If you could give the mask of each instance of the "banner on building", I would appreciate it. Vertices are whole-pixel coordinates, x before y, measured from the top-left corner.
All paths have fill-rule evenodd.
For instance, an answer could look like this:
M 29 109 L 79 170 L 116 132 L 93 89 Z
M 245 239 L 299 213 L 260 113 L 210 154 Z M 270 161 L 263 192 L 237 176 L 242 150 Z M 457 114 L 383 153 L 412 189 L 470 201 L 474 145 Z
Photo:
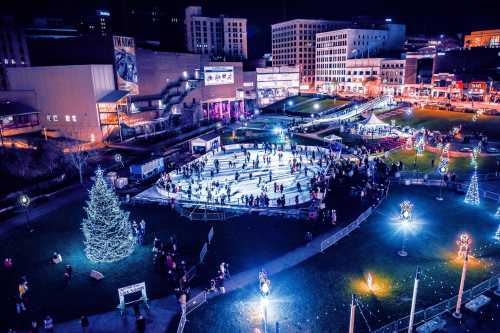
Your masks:
M 212 85 L 216 85 L 233 84 L 234 82 L 234 66 L 205 66 L 204 71 L 204 78 L 206 86 Z
M 113 36 L 114 52 L 115 62 L 114 66 L 116 72 L 118 89 L 128 91 L 133 95 L 137 95 L 139 93 L 137 68 L 136 64 L 135 43 L 134 38 L 121 36 Z

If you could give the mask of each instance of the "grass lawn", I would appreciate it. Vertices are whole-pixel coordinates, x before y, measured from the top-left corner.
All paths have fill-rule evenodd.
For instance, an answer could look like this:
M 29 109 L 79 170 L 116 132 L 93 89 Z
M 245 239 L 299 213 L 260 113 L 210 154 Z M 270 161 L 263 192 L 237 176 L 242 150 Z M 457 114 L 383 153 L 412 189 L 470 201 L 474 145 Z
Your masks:
M 152 262 L 152 243 L 154 236 L 166 241 L 170 235 L 175 234 L 178 240 L 181 254 L 187 259 L 188 267 L 197 262 L 199 253 L 210 228 L 214 225 L 215 235 L 203 266 L 199 268 L 200 276 L 195 283 L 205 285 L 211 277 L 215 276 L 216 270 L 221 261 L 230 263 L 233 274 L 262 264 L 302 244 L 307 231 L 318 233 L 324 230 L 325 226 L 313 226 L 307 221 L 290 220 L 285 218 L 248 215 L 222 222 L 193 222 L 183 219 L 165 207 L 139 205 L 127 208 L 131 213 L 131 220 L 146 220 L 146 245 L 137 248 L 131 256 L 119 262 L 102 264 L 93 264 L 84 256 L 83 237 L 80 226 L 83 215 L 83 201 L 77 200 L 33 222 L 35 230 L 32 234 L 24 226 L 14 230 L 3 238 L 0 250 L 0 258 L 12 257 L 15 267 L 10 271 L 0 270 L 2 282 L 0 286 L 1 307 L 0 330 L 32 318 L 16 316 L 14 301 L 18 279 L 26 274 L 30 288 L 28 307 L 31 315 L 39 319 L 49 313 L 57 322 L 79 317 L 83 314 L 90 314 L 114 309 L 118 303 L 117 288 L 145 281 L 149 298 L 158 298 L 171 293 L 164 273 L 157 272 Z M 71 264 L 73 268 L 73 277 L 68 288 L 63 285 L 64 264 Z M 48 262 L 54 250 L 62 254 L 63 265 L 53 265 Z M 355 209 L 338 210 L 339 222 L 352 217 L 348 214 L 356 214 Z M 88 276 L 92 268 L 101 272 L 106 277 L 97 283 Z
M 289 108 L 289 111 L 296 113 L 315 114 L 325 111 L 333 107 L 343 105 L 349 103 L 348 101 L 342 100 L 326 99 L 314 101 L 302 104 L 296 107 Z M 316 109 L 313 105 L 317 104 L 320 106 Z
M 295 104 L 311 99 L 311 97 L 303 96 L 292 96 L 294 97 L 289 97 L 283 100 L 276 102 L 265 107 L 264 109 L 268 111 L 269 112 L 282 112 L 283 106 L 285 104 L 289 102 L 290 101 L 294 104 Z
M 404 113 L 400 115 L 389 117 L 383 120 L 389 123 L 391 119 L 395 119 L 397 125 L 419 128 L 424 127 L 431 130 L 438 130 L 442 132 L 447 132 L 456 126 L 462 125 L 462 128 L 465 134 L 470 134 L 474 132 L 481 132 L 486 135 L 487 135 L 490 140 L 495 141 L 500 140 L 500 133 L 499 129 L 500 125 L 500 117 L 494 116 L 481 115 L 476 122 L 472 121 L 473 113 L 454 112 L 441 110 L 415 108 L 411 115 Z
M 428 151 L 424 152 L 423 156 L 416 156 L 415 150 L 408 150 L 403 149 L 390 152 L 388 160 L 396 162 L 402 160 L 405 171 L 413 171 L 413 164 L 416 157 L 416 170 L 420 172 L 431 173 L 435 173 L 438 166 L 439 165 L 440 155 Z M 471 159 L 467 157 L 452 157 L 449 161 L 449 171 L 459 174 L 468 174 L 472 172 Z M 497 157 L 493 156 L 479 158 L 478 171 L 480 173 L 485 173 L 494 172 L 496 168 L 496 161 Z M 435 162 L 435 166 L 432 168 L 431 162 L 433 158 Z
M 276 321 L 280 322 L 281 332 L 344 332 L 348 331 L 349 305 L 352 292 L 361 298 L 362 310 L 370 326 L 374 329 L 408 314 L 410 310 L 414 271 L 418 265 L 422 268 L 423 274 L 420 284 L 417 306 L 418 310 L 456 295 L 460 280 L 461 264 L 456 255 L 457 249 L 455 242 L 459 234 L 466 231 L 473 237 L 473 257 L 470 261 L 466 284 L 468 288 L 500 272 L 500 245 L 492 238 L 499 223 L 493 216 L 497 206 L 491 202 L 482 202 L 479 208 L 467 206 L 463 203 L 463 196 L 446 191 L 444 203 L 433 199 L 436 189 L 424 187 L 393 187 L 388 198 L 376 212 L 359 229 L 323 254 L 317 256 L 294 268 L 271 277 L 272 285 L 268 317 L 272 333 Z M 258 294 L 257 276 L 254 285 L 214 299 L 191 314 L 185 332 L 256 332 L 257 327 L 262 332 L 260 300 Z M 400 249 L 402 236 L 397 230 L 400 201 L 408 199 L 415 203 L 414 220 L 416 228 L 408 237 L 407 243 L 408 257 L 401 258 L 395 253 Z M 357 308 L 356 332 L 368 331 Z M 366 279 L 369 272 L 373 275 L 374 288 L 371 292 L 367 287 Z

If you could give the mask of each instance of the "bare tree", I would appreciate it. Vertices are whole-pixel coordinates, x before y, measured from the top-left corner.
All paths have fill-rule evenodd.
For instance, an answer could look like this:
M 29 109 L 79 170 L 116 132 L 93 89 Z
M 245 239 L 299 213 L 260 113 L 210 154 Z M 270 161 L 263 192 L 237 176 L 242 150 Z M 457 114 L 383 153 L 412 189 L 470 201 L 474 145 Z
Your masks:
M 66 157 L 69 162 L 77 171 L 79 175 L 80 183 L 83 184 L 83 174 L 89 157 L 89 153 L 85 149 L 84 144 L 75 144 L 65 149 Z

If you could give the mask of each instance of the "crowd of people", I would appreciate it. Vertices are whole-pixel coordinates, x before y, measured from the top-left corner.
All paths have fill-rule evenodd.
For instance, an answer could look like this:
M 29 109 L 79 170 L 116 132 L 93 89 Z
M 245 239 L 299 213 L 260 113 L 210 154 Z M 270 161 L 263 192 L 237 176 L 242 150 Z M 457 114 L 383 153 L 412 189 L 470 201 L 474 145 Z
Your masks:
M 238 151 L 227 152 L 225 147 L 221 147 L 222 156 L 216 155 L 212 161 L 206 156 L 180 167 L 171 173 L 164 173 L 157 183 L 158 187 L 171 198 L 192 200 L 217 204 L 228 204 L 261 207 L 284 207 L 288 205 L 297 205 L 318 197 L 317 184 L 321 184 L 324 179 L 324 174 L 330 164 L 339 157 L 336 152 L 317 147 L 313 148 L 305 146 L 290 145 L 290 150 L 285 153 L 285 145 L 265 143 L 260 145 L 255 144 L 250 148 L 241 144 Z M 309 190 L 309 197 L 301 194 L 305 190 Z

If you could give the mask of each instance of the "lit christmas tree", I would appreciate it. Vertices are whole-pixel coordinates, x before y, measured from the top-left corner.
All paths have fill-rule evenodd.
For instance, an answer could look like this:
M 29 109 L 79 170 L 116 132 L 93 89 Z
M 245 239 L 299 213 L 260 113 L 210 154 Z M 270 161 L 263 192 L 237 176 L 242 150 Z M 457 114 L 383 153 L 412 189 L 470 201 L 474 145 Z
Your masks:
M 441 174 L 445 174 L 448 172 L 449 152 L 449 143 L 447 143 L 447 144 L 443 146 L 442 152 L 440 158 L 440 160 L 437 171 Z
M 423 154 L 425 150 L 425 133 L 421 135 L 417 142 L 416 147 L 416 152 L 417 156 L 423 156 Z
M 466 203 L 474 205 L 479 205 L 480 201 L 478 184 L 477 173 L 476 169 L 475 169 L 470 182 L 464 201 Z
M 131 224 L 129 221 L 129 213 L 124 211 L 120 207 L 120 202 L 113 190 L 106 182 L 103 175 L 103 170 L 99 168 L 96 171 L 95 182 L 89 192 L 89 199 L 84 209 L 88 216 L 82 220 L 82 228 L 85 238 L 85 251 L 86 255 L 91 261 L 98 262 L 113 262 L 125 258 L 133 252 L 134 248 L 134 241 Z

